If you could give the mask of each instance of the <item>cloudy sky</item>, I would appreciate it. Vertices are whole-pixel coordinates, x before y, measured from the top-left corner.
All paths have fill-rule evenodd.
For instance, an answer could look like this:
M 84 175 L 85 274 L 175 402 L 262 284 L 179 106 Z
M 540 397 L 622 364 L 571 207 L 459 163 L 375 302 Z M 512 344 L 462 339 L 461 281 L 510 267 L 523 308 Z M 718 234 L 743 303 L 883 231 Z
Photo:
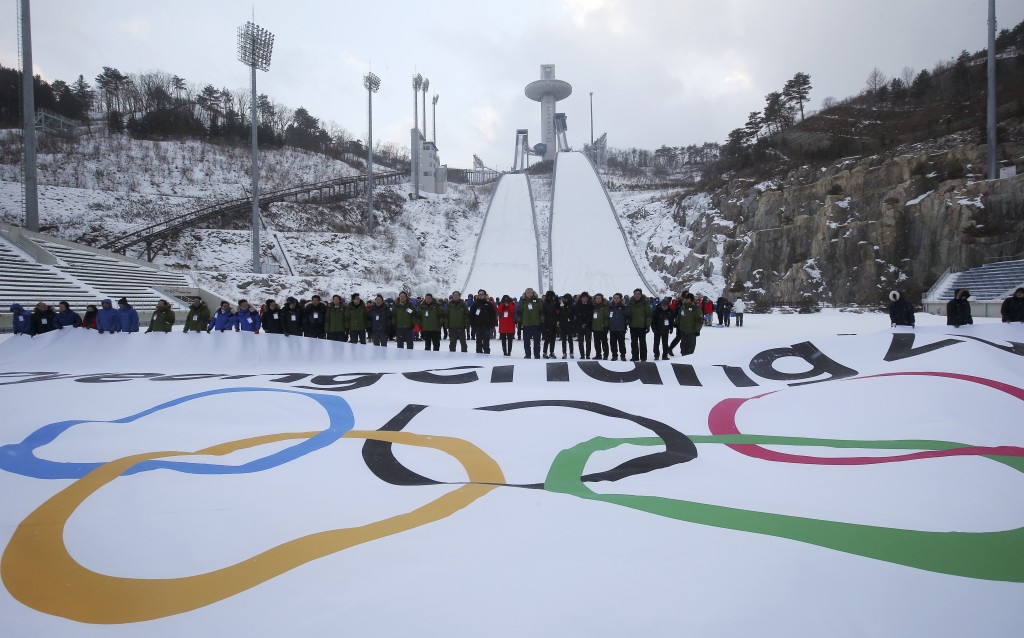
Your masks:
M 248 90 L 248 70 L 236 60 L 235 30 L 255 12 L 257 22 L 277 35 L 270 72 L 257 74 L 258 90 L 292 108 L 303 106 L 325 123 L 333 122 L 365 140 L 366 96 L 360 77 L 371 68 L 383 81 L 374 103 L 374 137 L 407 144 L 413 117 L 411 77 L 418 71 L 430 80 L 430 95 L 438 94 L 437 139 L 443 162 L 453 167 L 470 167 L 474 152 L 493 168 L 507 169 L 513 161 L 515 128 L 530 128 L 531 143 L 539 141 L 539 105 L 524 97 L 523 86 L 539 77 L 540 64 L 555 63 L 558 77 L 572 83 L 574 94 L 558 105 L 568 116 L 569 144 L 580 147 L 590 139 L 589 93 L 593 92 L 595 136 L 607 130 L 610 146 L 654 148 L 724 140 L 729 130 L 743 124 L 749 111 L 761 109 L 765 96 L 801 70 L 812 77 L 811 109 L 828 96 L 840 98 L 859 92 L 874 66 L 893 78 L 906 67 L 918 70 L 986 45 L 986 0 L 600 0 L 433 1 L 373 0 L 367 2 L 195 0 L 34 0 L 31 9 L 35 73 L 71 82 L 81 73 L 90 81 L 107 65 L 126 73 L 162 70 L 202 85 Z M 0 21 L 0 65 L 17 66 L 16 0 L 1 0 L 5 17 Z M 1009 28 L 1024 19 L 1024 1 L 997 0 L 999 26 Z

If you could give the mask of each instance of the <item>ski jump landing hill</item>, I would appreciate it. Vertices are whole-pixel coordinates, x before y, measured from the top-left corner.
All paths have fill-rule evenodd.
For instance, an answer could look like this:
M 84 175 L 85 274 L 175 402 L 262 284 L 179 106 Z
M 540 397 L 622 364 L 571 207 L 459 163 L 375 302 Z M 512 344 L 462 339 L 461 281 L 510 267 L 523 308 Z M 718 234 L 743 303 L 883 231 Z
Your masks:
M 577 152 L 568 152 L 557 155 L 551 212 L 550 247 L 552 289 L 558 292 L 601 292 L 607 295 L 620 292 L 627 296 L 637 287 L 644 289 L 647 294 L 660 293 L 646 281 L 627 246 L 626 237 L 610 200 L 593 166 L 584 154 Z
M 469 295 L 482 288 L 494 295 L 508 294 L 517 298 L 529 287 L 535 287 L 543 293 L 540 280 L 538 240 L 531 194 L 526 174 L 507 174 L 502 177 L 492 195 L 476 250 L 475 258 L 463 290 Z
M 644 277 L 627 246 L 626 237 L 610 200 L 593 166 L 587 157 L 577 152 L 558 153 L 553 188 L 549 242 L 551 277 L 548 288 L 560 293 L 584 291 L 628 294 L 638 286 L 650 295 L 659 293 Z M 539 294 L 545 290 L 540 278 L 538 240 L 532 197 L 527 176 L 522 174 L 510 174 L 502 177 L 492 196 L 470 272 L 463 290 L 468 294 L 483 288 L 494 294 L 520 295 L 527 287 L 537 286 Z

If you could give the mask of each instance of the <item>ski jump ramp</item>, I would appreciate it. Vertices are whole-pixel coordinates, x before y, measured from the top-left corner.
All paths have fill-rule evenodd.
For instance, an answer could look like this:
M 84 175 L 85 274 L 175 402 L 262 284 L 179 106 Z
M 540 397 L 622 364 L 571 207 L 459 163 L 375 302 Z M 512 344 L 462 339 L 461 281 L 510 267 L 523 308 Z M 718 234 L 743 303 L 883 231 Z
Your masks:
M 482 288 L 495 297 L 505 294 L 518 298 L 527 287 L 536 288 L 541 295 L 538 242 L 531 194 L 526 174 L 506 174 L 500 180 L 492 195 L 475 252 L 473 263 L 463 290 L 467 296 Z
M 592 295 L 600 291 L 607 296 L 619 291 L 626 297 L 638 286 L 648 294 L 658 294 L 643 277 L 626 244 L 626 237 L 608 196 L 595 170 L 587 157 L 580 152 L 564 152 L 557 155 L 551 210 L 550 245 L 552 289 L 560 294 L 587 291 Z

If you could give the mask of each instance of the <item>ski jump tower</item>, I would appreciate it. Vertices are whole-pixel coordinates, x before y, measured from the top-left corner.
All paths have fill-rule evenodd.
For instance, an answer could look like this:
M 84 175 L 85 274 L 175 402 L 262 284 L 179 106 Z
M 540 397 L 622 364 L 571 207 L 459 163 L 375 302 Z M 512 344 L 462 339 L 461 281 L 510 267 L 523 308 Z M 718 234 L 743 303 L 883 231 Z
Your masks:
M 555 79 L 555 65 L 551 64 L 541 65 L 541 79 L 528 84 L 525 89 L 525 95 L 530 99 L 541 103 L 541 124 L 542 142 L 546 147 L 543 156 L 543 160 L 554 160 L 557 153 L 556 142 L 564 143 L 564 135 L 560 135 L 560 131 L 556 130 L 556 102 L 571 96 L 572 88 L 570 84 L 562 80 Z M 560 122 L 564 130 L 564 113 Z

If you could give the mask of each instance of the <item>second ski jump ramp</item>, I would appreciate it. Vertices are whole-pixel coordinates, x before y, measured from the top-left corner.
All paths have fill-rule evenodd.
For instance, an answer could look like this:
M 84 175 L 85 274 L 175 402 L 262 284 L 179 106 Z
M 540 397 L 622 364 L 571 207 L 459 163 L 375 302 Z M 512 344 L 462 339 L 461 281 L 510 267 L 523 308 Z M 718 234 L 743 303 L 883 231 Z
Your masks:
M 600 292 L 610 297 L 615 291 L 627 296 L 638 286 L 647 294 L 657 293 L 643 278 L 626 245 L 626 239 L 611 203 L 591 163 L 581 152 L 565 152 L 557 155 L 551 217 L 551 269 L 552 289 L 561 294 L 568 292 L 574 294 L 586 290 L 592 295 Z
M 539 276 L 538 248 L 532 201 L 526 174 L 506 174 L 500 180 L 493 193 L 477 245 L 473 263 L 463 290 L 467 296 L 482 288 L 491 295 L 498 297 L 505 294 L 518 298 L 526 288 L 531 287 L 542 293 Z

